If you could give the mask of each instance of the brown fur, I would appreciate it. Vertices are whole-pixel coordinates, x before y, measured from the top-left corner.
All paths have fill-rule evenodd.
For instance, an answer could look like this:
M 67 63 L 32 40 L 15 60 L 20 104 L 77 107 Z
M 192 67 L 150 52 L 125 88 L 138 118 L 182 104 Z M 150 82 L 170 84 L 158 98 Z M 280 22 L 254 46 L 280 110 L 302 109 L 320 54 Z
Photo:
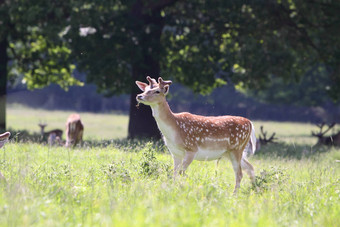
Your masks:
M 79 142 L 82 142 L 84 127 L 81 121 L 80 116 L 79 114 L 72 114 L 68 117 L 66 125 L 66 147 L 73 146 L 77 145 Z
M 6 132 L 2 134 L 0 134 L 0 140 L 4 141 L 2 140 L 8 140 L 9 136 L 10 138 L 11 133 L 10 132 Z
M 60 145 L 61 140 L 63 132 L 62 130 L 58 129 L 51 130 L 47 132 L 44 131 L 44 130 L 47 125 L 48 124 L 42 124 L 40 123 L 38 124 L 41 129 L 41 136 L 43 140 L 47 140 L 50 146 L 51 145 L 58 144 Z
M 323 136 L 318 138 L 318 144 L 321 144 L 331 146 L 340 146 L 340 132 L 337 133 L 330 136 Z
M 253 182 L 255 181 L 254 169 L 250 163 L 242 156 L 251 137 L 251 148 L 254 153 L 256 140 L 252 124 L 248 119 L 236 116 L 225 116 L 209 117 L 185 113 L 172 113 L 165 98 L 168 92 L 171 81 L 164 81 L 160 77 L 157 84 L 156 80 L 147 77 L 149 85 L 142 82 L 136 81 L 136 83 L 143 93 L 136 96 L 137 101 L 150 106 L 159 128 L 163 135 L 166 144 L 174 159 L 174 174 L 183 173 L 194 159 L 201 160 L 207 160 L 218 159 L 224 156 L 229 157 L 232 162 L 236 180 L 234 193 L 238 190 L 242 176 L 242 168 L 245 169 Z

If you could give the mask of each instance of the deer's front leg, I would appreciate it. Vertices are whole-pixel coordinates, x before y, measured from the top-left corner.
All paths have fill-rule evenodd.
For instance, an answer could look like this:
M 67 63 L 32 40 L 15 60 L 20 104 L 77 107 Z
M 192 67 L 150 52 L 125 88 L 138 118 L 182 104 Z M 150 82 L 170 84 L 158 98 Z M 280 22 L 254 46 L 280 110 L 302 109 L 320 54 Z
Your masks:
M 175 179 L 178 174 L 181 167 L 182 162 L 182 158 L 177 157 L 173 155 L 174 165 L 174 177 Z
M 184 173 L 188 167 L 192 162 L 193 161 L 196 154 L 196 152 L 188 151 L 185 154 L 184 161 L 183 159 L 182 167 L 180 173 L 183 174 L 184 174 Z
M 242 179 L 243 176 L 241 166 L 242 153 L 235 151 L 237 152 L 232 152 L 230 155 L 230 159 L 232 163 L 233 168 L 235 173 L 235 183 L 234 194 L 236 194 L 237 193 L 239 188 L 240 188 L 240 183 Z

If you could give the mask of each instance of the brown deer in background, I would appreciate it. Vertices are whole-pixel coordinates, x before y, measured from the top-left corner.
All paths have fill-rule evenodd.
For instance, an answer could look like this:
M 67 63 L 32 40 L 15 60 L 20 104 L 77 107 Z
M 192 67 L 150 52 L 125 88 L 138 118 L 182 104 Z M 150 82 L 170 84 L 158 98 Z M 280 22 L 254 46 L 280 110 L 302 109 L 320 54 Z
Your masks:
M 254 167 L 247 161 L 245 153 L 246 147 L 249 142 L 251 153 L 255 153 L 256 141 L 254 127 L 251 121 L 245 118 L 236 116 L 223 116 L 209 117 L 191 114 L 186 112 L 184 113 L 173 113 L 170 108 L 165 98 L 168 92 L 171 81 L 165 81 L 159 76 L 158 83 L 153 79 L 147 76 L 148 84 L 136 80 L 137 85 L 143 92 L 136 97 L 138 103 L 142 103 L 151 107 L 153 115 L 161 132 L 162 132 L 164 141 L 173 157 L 174 163 L 174 176 L 185 171 L 193 160 L 207 161 L 220 159 L 222 157 L 227 157 L 231 160 L 235 175 L 236 181 L 234 193 L 238 191 L 242 177 L 242 168 L 247 172 L 253 183 L 255 183 Z
M 335 134 L 333 134 L 329 136 L 326 136 L 324 135 L 332 129 L 333 129 L 336 124 L 336 123 L 327 124 L 325 123 L 316 124 L 316 125 L 319 129 L 319 132 L 313 132 L 312 130 L 312 136 L 319 138 L 317 144 L 326 145 L 330 146 L 328 145 L 340 146 L 340 131 Z
M 80 116 L 79 114 L 72 114 L 68 117 L 66 125 L 66 147 L 75 146 L 79 143 L 82 142 L 84 127 L 81 121 Z
M 272 134 L 268 139 L 267 136 L 267 131 L 264 131 L 264 127 L 262 125 L 260 128 L 260 132 L 259 139 L 257 139 L 256 146 L 256 150 L 260 150 L 262 146 L 266 145 L 270 143 L 277 143 L 274 141 L 278 139 L 275 137 L 276 133 L 275 132 L 273 133 Z
M 46 132 L 44 131 L 47 124 L 45 123 L 39 123 L 38 125 L 41 129 L 41 137 L 43 140 L 47 140 L 49 145 L 60 144 L 61 142 L 63 131 L 59 129 L 49 130 L 51 131 Z

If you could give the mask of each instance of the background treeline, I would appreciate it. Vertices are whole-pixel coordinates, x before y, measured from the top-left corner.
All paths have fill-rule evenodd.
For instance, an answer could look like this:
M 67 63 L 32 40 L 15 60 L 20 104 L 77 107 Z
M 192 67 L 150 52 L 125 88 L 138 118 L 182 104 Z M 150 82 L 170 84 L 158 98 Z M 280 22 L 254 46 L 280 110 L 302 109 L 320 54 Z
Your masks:
M 128 138 L 146 137 L 160 138 L 159 131 L 149 108 L 142 105 L 137 110 L 135 97 L 141 91 L 134 85 L 136 80 L 143 81 L 147 75 L 154 77 L 161 75 L 190 89 L 197 94 L 206 95 L 220 87 L 221 91 L 217 91 L 206 97 L 185 96 L 179 92 L 172 93 L 174 103 L 177 95 L 181 104 L 183 99 L 190 99 L 181 105 L 191 106 L 185 109 L 197 113 L 203 112 L 239 114 L 254 118 L 282 120 L 288 116 L 290 120 L 327 121 L 337 119 L 337 115 L 328 108 L 317 112 L 314 107 L 325 107 L 332 100 L 337 107 L 340 100 L 340 1 L 317 0 L 313 1 L 283 0 L 234 1 L 228 0 L 209 1 L 145 0 L 110 1 L 110 0 L 36 1 L 10 0 L 0 4 L 0 129 L 6 129 L 6 107 L 7 85 L 20 83 L 29 89 L 40 89 L 55 83 L 66 90 L 71 86 L 87 84 L 95 84 L 98 92 L 107 97 L 130 94 Z M 66 94 L 58 94 L 56 98 L 49 98 L 49 102 L 61 102 L 57 106 L 71 102 L 71 106 L 85 107 L 97 111 L 107 105 L 94 100 L 85 99 L 83 95 L 72 95 L 71 91 Z M 239 100 L 234 93 L 230 94 L 225 91 L 225 84 L 261 102 L 256 102 L 244 97 Z M 74 78 L 74 69 L 86 74 L 86 79 L 81 81 Z M 262 102 L 273 103 L 274 107 L 270 106 L 268 112 L 263 112 L 267 107 Z M 194 109 L 196 100 L 202 101 Z M 173 105 L 175 112 L 179 105 Z M 46 92 L 45 97 L 54 93 Z M 238 107 L 233 113 L 234 105 Z
M 197 114 L 212 115 L 220 115 L 224 114 L 239 115 L 258 120 L 292 121 L 309 122 L 319 122 L 323 121 L 336 122 L 340 122 L 340 108 L 339 103 L 334 103 L 327 99 L 326 96 L 318 91 L 314 93 L 307 90 L 317 82 L 319 77 L 314 77 L 308 74 L 299 84 L 286 84 L 282 81 L 278 80 L 273 80 L 269 89 L 258 92 L 246 91 L 242 93 L 236 90 L 233 85 L 228 85 L 218 88 L 209 95 L 205 96 L 193 93 L 190 89 L 178 84 L 174 84 L 171 89 L 169 100 L 171 107 L 175 112 L 189 111 Z M 97 112 L 115 112 L 128 114 L 130 106 L 129 95 L 123 95 L 111 97 L 106 97 L 97 93 L 95 85 L 88 84 L 82 87 L 75 86 L 70 88 L 67 93 L 57 85 L 51 85 L 43 89 L 30 91 L 21 86 L 16 86 L 9 89 L 8 94 L 8 103 L 12 104 L 16 103 L 30 106 L 36 108 L 42 108 L 52 110 L 67 110 Z M 81 74 L 77 73 L 76 78 L 80 80 L 84 80 L 85 76 Z

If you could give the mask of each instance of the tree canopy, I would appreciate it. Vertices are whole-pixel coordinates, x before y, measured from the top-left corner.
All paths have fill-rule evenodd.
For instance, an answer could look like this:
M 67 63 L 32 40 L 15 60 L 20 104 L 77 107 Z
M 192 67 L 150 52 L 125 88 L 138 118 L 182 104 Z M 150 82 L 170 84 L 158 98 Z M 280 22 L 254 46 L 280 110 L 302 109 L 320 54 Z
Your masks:
M 25 61 L 19 68 L 34 88 L 54 81 L 64 86 L 77 82 L 69 76 L 74 64 L 87 74 L 87 82 L 96 84 L 99 92 L 107 96 L 125 93 L 131 93 L 131 104 L 129 133 L 130 137 L 159 135 L 156 125 L 147 107 L 135 108 L 135 96 L 138 92 L 134 80 L 145 80 L 146 74 L 156 78 L 160 75 L 167 79 L 173 79 L 200 93 L 207 94 L 217 87 L 227 83 L 233 84 L 239 89 L 247 89 L 258 91 L 270 86 L 273 79 L 285 83 L 297 82 L 312 70 L 326 78 L 326 85 L 316 87 L 334 100 L 340 100 L 340 31 L 338 27 L 340 20 L 340 2 L 329 0 L 298 0 L 216 1 L 212 2 L 204 0 L 194 1 L 160 0 L 130 0 L 126 1 L 112 0 L 74 0 L 67 3 L 35 0 L 29 3 L 17 0 L 8 2 L 18 19 L 11 19 L 16 26 L 29 33 L 20 35 L 26 39 L 12 44 L 9 47 L 19 51 L 21 56 L 28 56 L 33 59 L 37 56 L 48 56 L 51 60 L 39 57 L 40 61 L 29 60 L 29 64 Z M 24 54 L 27 50 L 32 54 Z
M 59 2 L 38 0 L 32 1 L 15 0 L 13 1 L 5 1 L 0 5 L 1 17 L 0 40 L 7 42 L 7 54 L 10 62 L 8 75 L 11 81 L 15 80 L 18 76 L 22 79 L 21 82 L 26 83 L 29 89 L 41 88 L 51 83 L 59 84 L 61 87 L 66 88 L 71 85 L 80 85 L 79 81 L 75 80 L 72 76 L 72 72 L 75 68 L 75 63 L 70 57 L 71 51 L 67 46 L 65 41 L 61 39 L 59 33 L 66 23 L 63 10 L 67 10 L 69 6 Z
M 335 1 L 220 1 L 210 4 L 207 0 L 189 4 L 181 3 L 174 8 L 168 10 L 170 15 L 173 14 L 172 21 L 165 33 L 168 37 L 166 46 L 168 59 L 164 68 L 171 71 L 180 81 L 200 91 L 203 86 L 216 84 L 216 77 L 232 83 L 241 88 L 246 88 L 254 90 L 259 90 L 271 85 L 272 78 L 281 78 L 285 83 L 298 81 L 311 70 L 319 70 L 320 74 L 326 74 L 329 79 L 327 90 L 328 95 L 335 100 L 340 99 L 339 85 L 340 72 L 339 68 L 340 62 L 339 48 L 340 44 L 340 31 L 338 27 L 340 20 L 340 3 Z M 318 89 L 326 90 L 326 87 L 318 87 Z M 211 80 L 214 75 L 215 81 Z
M 339 3 L 331 1 L 214 1 L 214 5 L 209 1 L 146 1 L 136 1 L 94 1 L 84 2 L 74 8 L 69 31 L 67 35 L 72 41 L 73 50 L 80 68 L 88 72 L 88 82 L 95 83 L 103 94 L 110 95 L 130 92 L 133 105 L 135 95 L 134 80 L 143 79 L 149 74 L 156 77 L 160 74 L 168 78 L 174 79 L 198 92 L 206 94 L 210 92 L 216 87 L 230 82 L 240 89 L 261 90 L 270 86 L 273 78 L 284 83 L 297 82 L 311 70 L 316 68 L 327 80 L 327 86 L 317 87 L 334 100 L 338 100 L 340 96 L 339 55 Z M 132 105 L 130 117 L 139 112 Z
M 6 128 L 6 89 L 8 78 L 11 83 L 19 82 L 26 84 L 29 89 L 41 88 L 52 83 L 58 84 L 65 89 L 71 85 L 81 85 L 81 83 L 72 77 L 72 73 L 75 68 L 75 64 L 70 57 L 71 51 L 58 34 L 65 25 L 64 11 L 70 7 L 60 2 L 39 0 L 30 1 L 18 0 L 0 1 L 0 100 L 0 130 Z
M 102 93 L 110 95 L 130 92 L 130 87 L 134 86 L 131 72 L 134 65 L 149 68 L 142 64 L 144 58 L 149 55 L 160 63 L 161 74 L 171 77 L 199 92 L 207 93 L 217 86 L 230 82 L 242 88 L 261 89 L 269 85 L 272 77 L 279 77 L 288 82 L 297 81 L 316 66 L 323 64 L 324 68 L 320 68 L 320 73 L 326 73 L 331 82 L 327 92 L 335 100 L 339 98 L 338 86 L 339 74 L 339 5 L 336 1 L 215 1 L 213 5 L 208 1 L 156 1 L 117 1 L 83 1 L 73 8 L 69 30 L 66 36 L 72 37 L 73 50 L 80 68 L 88 72 L 88 81 L 96 83 Z

